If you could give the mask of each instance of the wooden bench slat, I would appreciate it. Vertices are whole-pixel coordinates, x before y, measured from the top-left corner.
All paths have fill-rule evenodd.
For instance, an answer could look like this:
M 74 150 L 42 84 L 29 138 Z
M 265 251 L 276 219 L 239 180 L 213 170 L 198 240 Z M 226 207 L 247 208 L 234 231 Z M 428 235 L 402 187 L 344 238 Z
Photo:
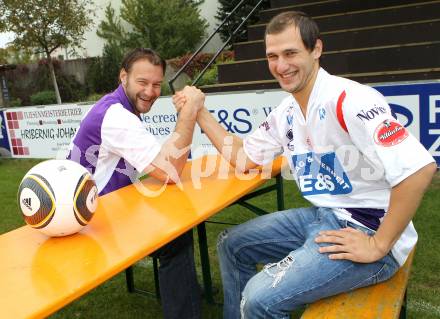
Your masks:
M 215 172 L 210 177 L 200 177 L 201 189 L 191 181 L 191 170 L 198 172 L 197 166 L 202 166 L 202 159 L 187 163 L 182 176 L 183 192 L 175 185 L 168 185 L 165 191 L 158 197 L 145 197 L 132 185 L 100 197 L 98 208 L 90 224 L 77 234 L 61 238 L 50 238 L 27 226 L 0 235 L 0 318 L 43 318 L 56 311 L 120 272 L 165 244 L 200 223 L 254 189 L 267 182 L 259 175 L 249 180 L 239 180 L 231 170 L 219 178 L 218 174 L 219 158 L 214 156 L 217 163 Z M 141 183 L 150 189 L 159 189 L 161 184 L 151 179 L 147 179 Z M 274 165 L 273 175 L 280 173 L 281 157 Z
M 354 319 L 398 318 L 404 298 L 414 254 L 414 249 L 404 265 L 393 277 L 386 281 L 372 286 L 361 288 L 351 292 L 342 294 L 320 300 L 308 306 L 301 318 L 304 319 L 327 319 L 331 318 L 344 319 Z

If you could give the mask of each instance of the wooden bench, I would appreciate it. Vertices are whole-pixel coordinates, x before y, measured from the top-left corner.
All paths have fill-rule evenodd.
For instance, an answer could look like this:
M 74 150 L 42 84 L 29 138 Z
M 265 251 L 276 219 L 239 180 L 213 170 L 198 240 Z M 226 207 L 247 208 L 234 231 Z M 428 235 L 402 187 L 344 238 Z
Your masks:
M 200 189 L 191 182 L 191 171 L 213 157 L 193 161 L 186 165 L 182 176 L 183 190 L 174 185 L 169 186 L 159 197 L 146 197 L 137 191 L 135 186 L 129 186 L 101 197 L 98 209 L 90 224 L 78 234 L 62 238 L 49 238 L 26 226 L 0 235 L 0 318 L 43 318 L 53 313 L 94 288 L 193 227 L 197 226 L 200 235 L 205 233 L 204 221 L 222 209 L 239 200 L 244 205 L 249 193 L 267 181 L 257 176 L 248 180 L 240 180 L 231 172 L 219 179 L 217 169 L 208 177 L 200 177 Z M 308 306 L 302 317 L 306 319 L 314 318 L 396 318 L 405 316 L 405 293 L 413 256 L 412 252 L 405 265 L 394 277 L 383 283 L 325 299 Z M 205 288 L 210 289 L 209 259 L 203 274 Z M 158 189 L 162 186 L 156 181 L 148 179 L 141 183 L 150 189 Z M 279 174 L 281 167 L 281 160 L 274 162 L 273 175 Z
M 318 301 L 308 306 L 302 316 L 301 319 L 379 319 L 406 318 L 406 291 L 412 263 L 414 255 L 414 250 L 413 250 L 402 268 L 390 279 L 384 282 L 369 287 L 361 288 L 351 292 L 341 294 Z
M 187 164 L 182 175 L 182 191 L 175 185 L 168 185 L 165 191 L 156 197 L 145 197 L 132 185 L 100 197 L 98 209 L 90 224 L 77 234 L 61 238 L 50 238 L 27 226 L 0 235 L 0 318 L 43 318 L 53 313 L 156 250 L 173 239 L 196 226 L 203 231 L 205 220 L 266 182 L 260 175 L 254 176 L 246 175 L 244 179 L 238 178 L 232 170 L 219 177 L 218 172 L 220 158 L 214 156 L 192 161 Z M 190 175 L 196 176 L 205 163 L 210 161 L 216 163 L 214 172 L 207 177 L 200 176 L 200 184 L 194 184 Z M 162 185 L 153 179 L 145 179 L 141 184 L 151 190 L 159 190 Z M 281 167 L 281 159 L 274 162 L 273 175 L 279 174 Z M 208 274 L 204 274 L 205 285 L 209 274 L 209 267 Z

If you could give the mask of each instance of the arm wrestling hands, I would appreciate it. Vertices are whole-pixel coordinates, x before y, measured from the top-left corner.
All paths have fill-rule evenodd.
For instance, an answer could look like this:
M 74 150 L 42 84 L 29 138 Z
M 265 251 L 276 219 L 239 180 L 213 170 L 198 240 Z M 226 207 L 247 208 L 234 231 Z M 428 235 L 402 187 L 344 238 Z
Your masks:
M 259 166 L 249 158 L 244 151 L 243 144 L 243 140 L 239 137 L 225 130 L 204 106 L 202 106 L 197 115 L 197 122 L 203 131 L 226 161 L 227 161 L 240 172 L 246 172 L 251 169 Z M 194 87 L 190 87 L 186 86 L 183 90 L 176 93 L 173 97 L 173 102 L 178 112 L 180 112 L 185 109 L 188 98 L 196 98 L 195 96 L 205 95 L 200 90 Z M 224 147 L 226 143 L 229 147 Z
M 197 118 L 198 113 L 204 105 L 204 96 L 202 92 L 194 87 L 185 87 L 184 92 L 186 92 L 185 107 L 179 108 L 176 107 L 179 113 L 175 129 L 171 135 L 162 146 L 159 153 L 150 165 L 143 171 L 146 173 L 166 183 L 178 183 L 180 175 L 187 160 L 192 140 L 194 128 Z

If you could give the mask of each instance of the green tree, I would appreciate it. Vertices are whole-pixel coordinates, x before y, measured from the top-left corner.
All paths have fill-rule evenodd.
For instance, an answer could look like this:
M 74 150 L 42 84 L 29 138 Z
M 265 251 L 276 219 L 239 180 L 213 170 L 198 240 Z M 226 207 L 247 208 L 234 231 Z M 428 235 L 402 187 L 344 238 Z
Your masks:
M 112 7 L 110 2 L 106 7 L 105 14 L 105 19 L 100 22 L 97 32 L 98 36 L 106 40 L 108 44 L 112 45 L 116 45 L 120 46 L 125 45 L 127 34 L 123 27 L 121 26 L 121 22 L 117 15 L 116 16 L 115 11 Z
M 109 5 L 106 9 L 106 20 L 102 21 L 99 27 L 97 34 L 111 43 L 118 43 L 122 48 L 150 47 L 156 50 L 166 59 L 182 55 L 193 50 L 205 35 L 205 31 L 208 25 L 206 20 L 201 17 L 199 6 L 204 1 L 196 0 L 122 0 L 120 16 L 129 25 L 126 30 L 123 26 L 120 19 L 116 16 L 114 11 Z
M 35 57 L 30 50 L 24 50 L 15 48 L 17 47 L 12 46 L 8 46 L 5 48 L 0 48 L 0 64 L 6 64 L 10 63 L 15 64 L 25 64 L 30 63 L 35 60 Z
M 260 0 L 246 0 L 242 5 L 231 17 L 228 24 L 225 25 L 220 31 L 220 35 L 223 41 L 226 41 L 229 37 L 231 32 L 235 30 L 239 26 L 242 21 L 242 19 L 246 17 Z M 216 19 L 221 23 L 227 16 L 236 6 L 241 0 L 219 0 L 220 5 L 217 11 Z M 247 39 L 246 27 L 244 26 L 236 35 L 234 39 L 235 42 L 239 42 L 246 41 Z M 258 21 L 258 10 L 257 14 L 254 13 L 247 22 L 247 25 L 253 24 Z M 270 7 L 270 0 L 264 0 L 262 4 L 260 5 L 259 10 Z
M 107 93 L 113 91 L 118 84 L 120 67 L 123 57 L 123 53 L 120 46 L 112 42 L 104 45 L 102 57 L 95 58 L 88 70 L 87 76 L 87 80 L 90 92 L 99 93 Z
M 8 60 L 9 56 L 8 50 L 4 48 L 0 48 L 0 64 L 7 64 L 9 59 Z
M 61 103 L 61 99 L 56 78 L 51 56 L 52 52 L 61 47 L 69 47 L 73 49 L 81 47 L 80 43 L 84 40 L 83 35 L 92 23 L 91 17 L 93 0 L 0 0 L 0 27 L 4 30 L 14 32 L 15 38 L 12 43 L 17 48 L 25 50 L 31 49 L 36 51 L 33 53 L 43 53 L 48 61 L 49 72 L 56 96 L 57 103 Z

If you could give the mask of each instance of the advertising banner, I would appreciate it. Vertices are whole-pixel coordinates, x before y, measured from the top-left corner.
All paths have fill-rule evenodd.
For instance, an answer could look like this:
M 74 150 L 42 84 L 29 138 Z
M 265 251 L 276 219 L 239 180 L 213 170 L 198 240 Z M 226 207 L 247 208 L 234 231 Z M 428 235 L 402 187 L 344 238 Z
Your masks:
M 436 83 L 410 84 L 395 85 L 373 86 L 385 96 L 390 106 L 397 116 L 400 122 L 405 125 L 414 136 L 420 141 L 436 160 L 437 163 L 440 167 L 440 82 Z
M 12 156 L 18 158 L 63 158 L 67 153 L 68 146 L 79 125 L 80 121 L 90 106 L 81 106 L 74 104 L 66 104 L 64 105 L 56 105 L 32 107 L 8 109 L 4 112 L 6 120 L 9 142 L 11 149 Z
M 53 105 L 49 106 L 6 109 L 3 115 L 3 127 L 6 123 L 8 137 L 1 147 L 7 150 L 8 145 L 13 157 L 24 158 L 61 158 L 66 155 L 68 146 L 79 125 L 80 121 L 91 105 Z M 373 86 L 385 96 L 394 114 L 399 120 L 430 152 L 440 166 L 440 83 L 396 84 Z M 260 92 L 244 92 L 207 94 L 205 104 L 208 109 L 221 125 L 228 131 L 239 136 L 243 137 L 256 129 L 271 111 L 289 94 L 281 90 L 269 90 Z M 162 143 L 166 140 L 174 130 L 177 119 L 177 115 L 173 105 L 171 97 L 162 97 L 157 100 L 149 113 L 140 115 L 147 130 Z M 195 126 L 191 156 L 195 158 L 205 154 L 211 154 L 217 152 L 200 128 Z M 3 136 L 7 133 L 2 129 Z
M 11 152 L 8 137 L 4 112 L 3 110 L 0 110 L 0 158 L 3 157 L 11 157 Z
M 228 131 L 239 136 L 244 137 L 260 125 L 273 108 L 289 93 L 279 90 L 274 91 L 267 91 L 263 93 L 247 92 L 224 94 L 207 94 L 205 101 L 206 107 L 222 126 Z M 141 117 L 146 126 L 147 130 L 162 142 L 164 142 L 170 133 L 174 130 L 177 119 L 176 112 L 170 97 L 164 97 L 157 100 L 149 113 L 141 115 Z M 192 158 L 196 158 L 206 154 L 212 154 L 217 152 L 212 144 L 202 131 L 198 125 L 195 126 L 191 154 Z
M 384 95 L 390 106 L 394 115 L 425 147 L 434 157 L 440 166 L 440 83 L 420 83 L 418 84 L 393 84 L 373 87 Z M 280 90 L 272 90 L 263 92 L 245 92 L 225 94 L 208 94 L 205 101 L 205 105 L 221 125 L 230 132 L 243 137 L 258 127 L 264 120 L 271 110 L 275 108 L 288 93 Z M 174 130 L 176 118 L 171 98 L 167 97 L 158 100 L 152 109 L 147 115 L 143 115 L 143 119 L 149 131 L 162 141 L 166 139 L 167 135 Z M 201 155 L 215 153 L 216 151 L 212 144 L 203 132 L 196 126 L 193 139 L 192 156 L 195 158 Z

